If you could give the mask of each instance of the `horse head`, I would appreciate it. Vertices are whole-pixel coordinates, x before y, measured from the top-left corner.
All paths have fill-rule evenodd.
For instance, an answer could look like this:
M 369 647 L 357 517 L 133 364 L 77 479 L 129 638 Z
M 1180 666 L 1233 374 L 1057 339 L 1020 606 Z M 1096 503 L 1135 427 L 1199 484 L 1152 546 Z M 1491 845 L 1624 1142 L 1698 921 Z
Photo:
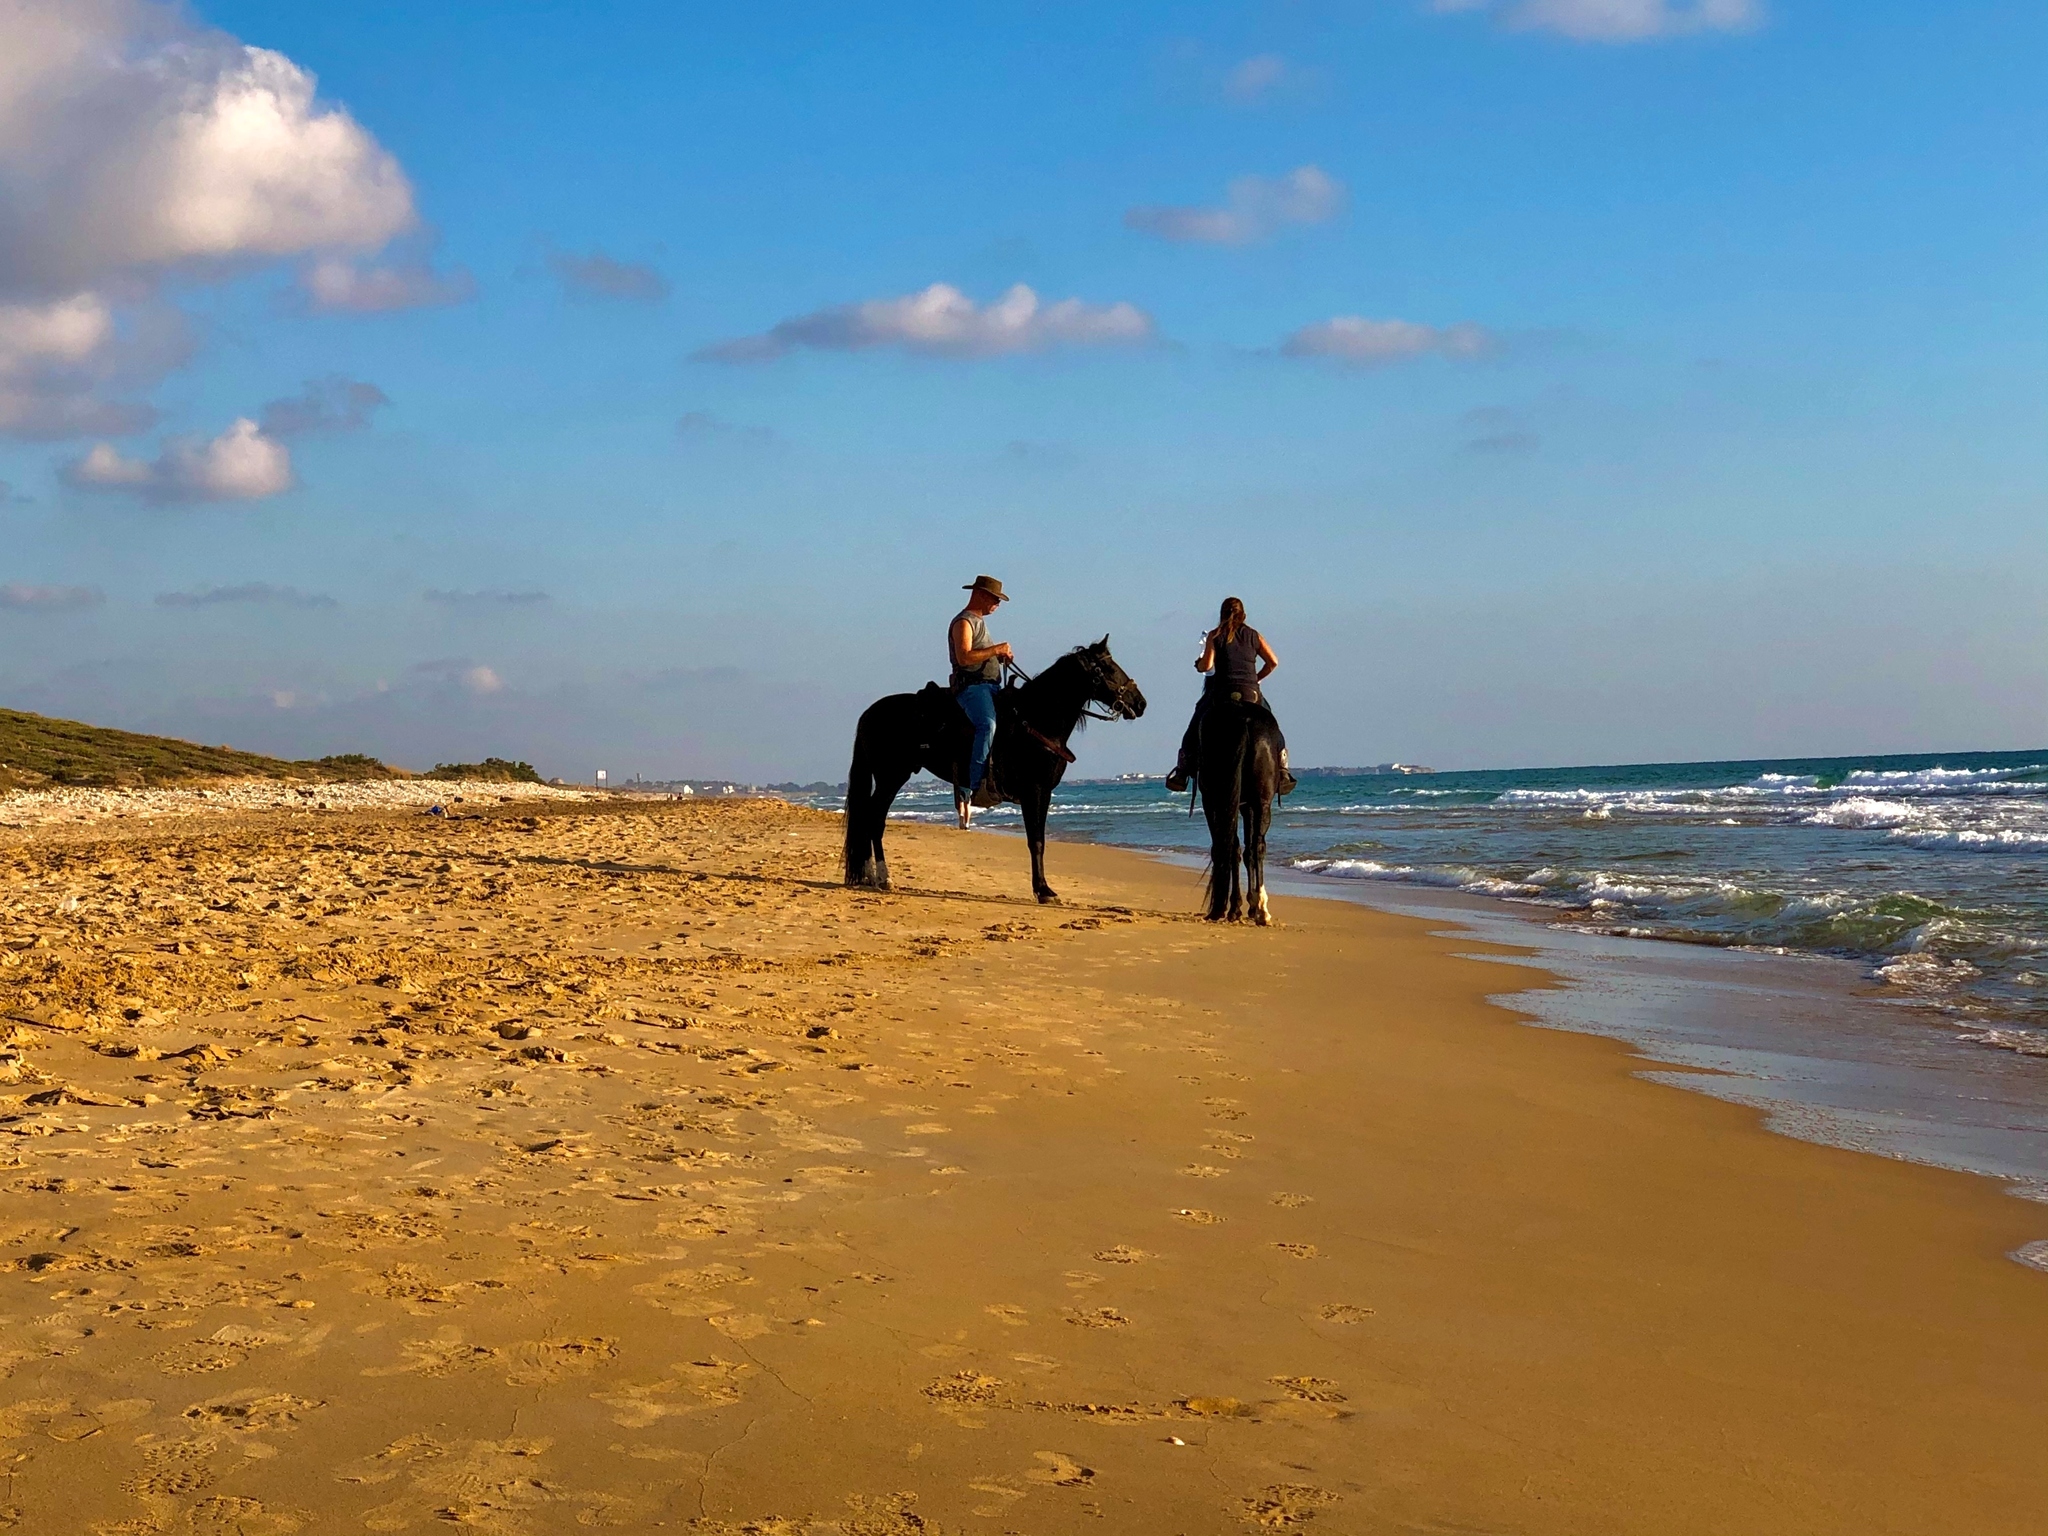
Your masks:
M 1143 716 L 1147 706 L 1143 693 L 1110 653 L 1109 638 L 1106 633 L 1101 641 L 1079 648 L 1073 653 L 1090 685 L 1089 700 L 1108 708 L 1116 718 L 1134 720 Z

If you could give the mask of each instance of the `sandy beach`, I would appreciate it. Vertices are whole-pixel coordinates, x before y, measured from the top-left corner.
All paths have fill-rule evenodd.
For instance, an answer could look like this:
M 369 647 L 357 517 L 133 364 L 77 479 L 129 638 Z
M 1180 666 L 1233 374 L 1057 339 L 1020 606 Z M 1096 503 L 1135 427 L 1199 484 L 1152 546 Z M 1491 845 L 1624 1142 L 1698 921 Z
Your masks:
M 1626 1047 L 1526 1026 L 1487 995 L 1537 982 L 1416 921 L 1337 902 L 1281 899 L 1270 932 L 1200 924 L 1195 875 L 1117 850 L 1056 844 L 1049 866 L 1064 905 L 1036 906 L 1013 838 L 892 828 L 893 895 L 838 884 L 838 818 L 777 803 L 476 798 L 434 817 L 414 808 L 241 811 L 92 820 L 1 814 L 0 1159 L 7 1194 L 0 1260 L 0 1527 L 47 1536 L 160 1533 L 700 1531 L 727 1536 L 980 1532 L 1958 1533 L 2038 1532 L 2048 1516 L 2048 1278 L 2007 1258 L 2048 1234 L 2048 1212 L 1981 1180 L 1768 1135 L 1752 1111 L 1642 1080 Z

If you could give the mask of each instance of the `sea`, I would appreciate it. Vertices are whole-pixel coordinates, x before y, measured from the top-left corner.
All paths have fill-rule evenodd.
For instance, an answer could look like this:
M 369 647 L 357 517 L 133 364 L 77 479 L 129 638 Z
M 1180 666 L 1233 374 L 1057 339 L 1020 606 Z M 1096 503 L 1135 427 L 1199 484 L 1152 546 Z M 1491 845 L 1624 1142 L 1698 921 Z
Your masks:
M 1275 812 L 1268 861 L 1281 889 L 1360 897 L 1370 904 L 1455 919 L 1461 930 L 1537 948 L 1545 964 L 1579 978 L 1579 1024 L 1636 1041 L 1669 1062 L 1755 1078 L 1781 1114 L 1837 1116 L 1799 1133 L 2004 1176 L 2048 1193 L 2048 750 L 1411 773 L 1313 771 Z M 1147 850 L 1192 864 L 1207 853 L 1206 823 L 1158 778 L 1066 781 L 1054 801 L 1052 835 Z M 950 787 L 920 778 L 897 803 L 900 818 L 949 820 Z M 982 812 L 977 825 L 1014 830 L 1015 811 Z M 1635 1006 L 1617 1006 L 1614 978 L 1625 971 Z

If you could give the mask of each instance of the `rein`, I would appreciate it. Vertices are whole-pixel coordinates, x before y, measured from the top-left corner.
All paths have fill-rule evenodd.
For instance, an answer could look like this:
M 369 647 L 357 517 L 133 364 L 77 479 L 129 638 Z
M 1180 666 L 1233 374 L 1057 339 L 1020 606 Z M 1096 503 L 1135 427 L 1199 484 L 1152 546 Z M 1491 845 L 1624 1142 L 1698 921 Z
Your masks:
M 1026 720 L 1023 724 L 1026 733 L 1045 751 L 1069 765 L 1077 761 L 1076 755 L 1066 743 L 1055 739 Z M 1084 699 L 1079 707 L 1081 716 L 1099 721 L 1110 722 L 1119 718 L 1115 713 L 1099 712 L 1093 701 Z M 1002 664 L 1005 672 L 1028 685 L 1037 679 L 1013 660 L 1005 659 Z

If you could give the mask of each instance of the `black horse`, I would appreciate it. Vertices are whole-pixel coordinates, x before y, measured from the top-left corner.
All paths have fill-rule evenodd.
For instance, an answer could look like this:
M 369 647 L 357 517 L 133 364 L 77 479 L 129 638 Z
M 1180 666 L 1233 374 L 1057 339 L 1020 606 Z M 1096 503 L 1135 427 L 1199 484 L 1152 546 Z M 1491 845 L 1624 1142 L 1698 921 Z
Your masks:
M 1107 634 L 1102 641 L 1072 650 L 1028 682 L 1003 688 L 998 695 L 998 724 L 989 771 L 1001 799 L 1021 806 L 1031 856 L 1033 889 L 1041 903 L 1058 900 L 1043 874 L 1045 830 L 1051 795 L 1074 756 L 1066 743 L 1091 703 L 1110 711 L 1104 718 L 1137 719 L 1146 711 L 1145 696 L 1111 656 Z M 919 693 L 885 696 L 860 716 L 849 775 L 846 808 L 845 883 L 883 890 L 891 888 L 882 840 L 889 808 L 905 783 L 921 768 L 948 782 L 964 783 L 972 729 L 949 691 L 931 683 Z
M 1238 921 L 1248 912 L 1254 922 L 1265 927 L 1271 920 L 1263 870 L 1267 838 L 1281 767 L 1281 732 L 1272 714 L 1262 706 L 1218 699 L 1204 712 L 1197 758 L 1197 790 L 1203 801 L 1211 836 L 1208 920 Z

